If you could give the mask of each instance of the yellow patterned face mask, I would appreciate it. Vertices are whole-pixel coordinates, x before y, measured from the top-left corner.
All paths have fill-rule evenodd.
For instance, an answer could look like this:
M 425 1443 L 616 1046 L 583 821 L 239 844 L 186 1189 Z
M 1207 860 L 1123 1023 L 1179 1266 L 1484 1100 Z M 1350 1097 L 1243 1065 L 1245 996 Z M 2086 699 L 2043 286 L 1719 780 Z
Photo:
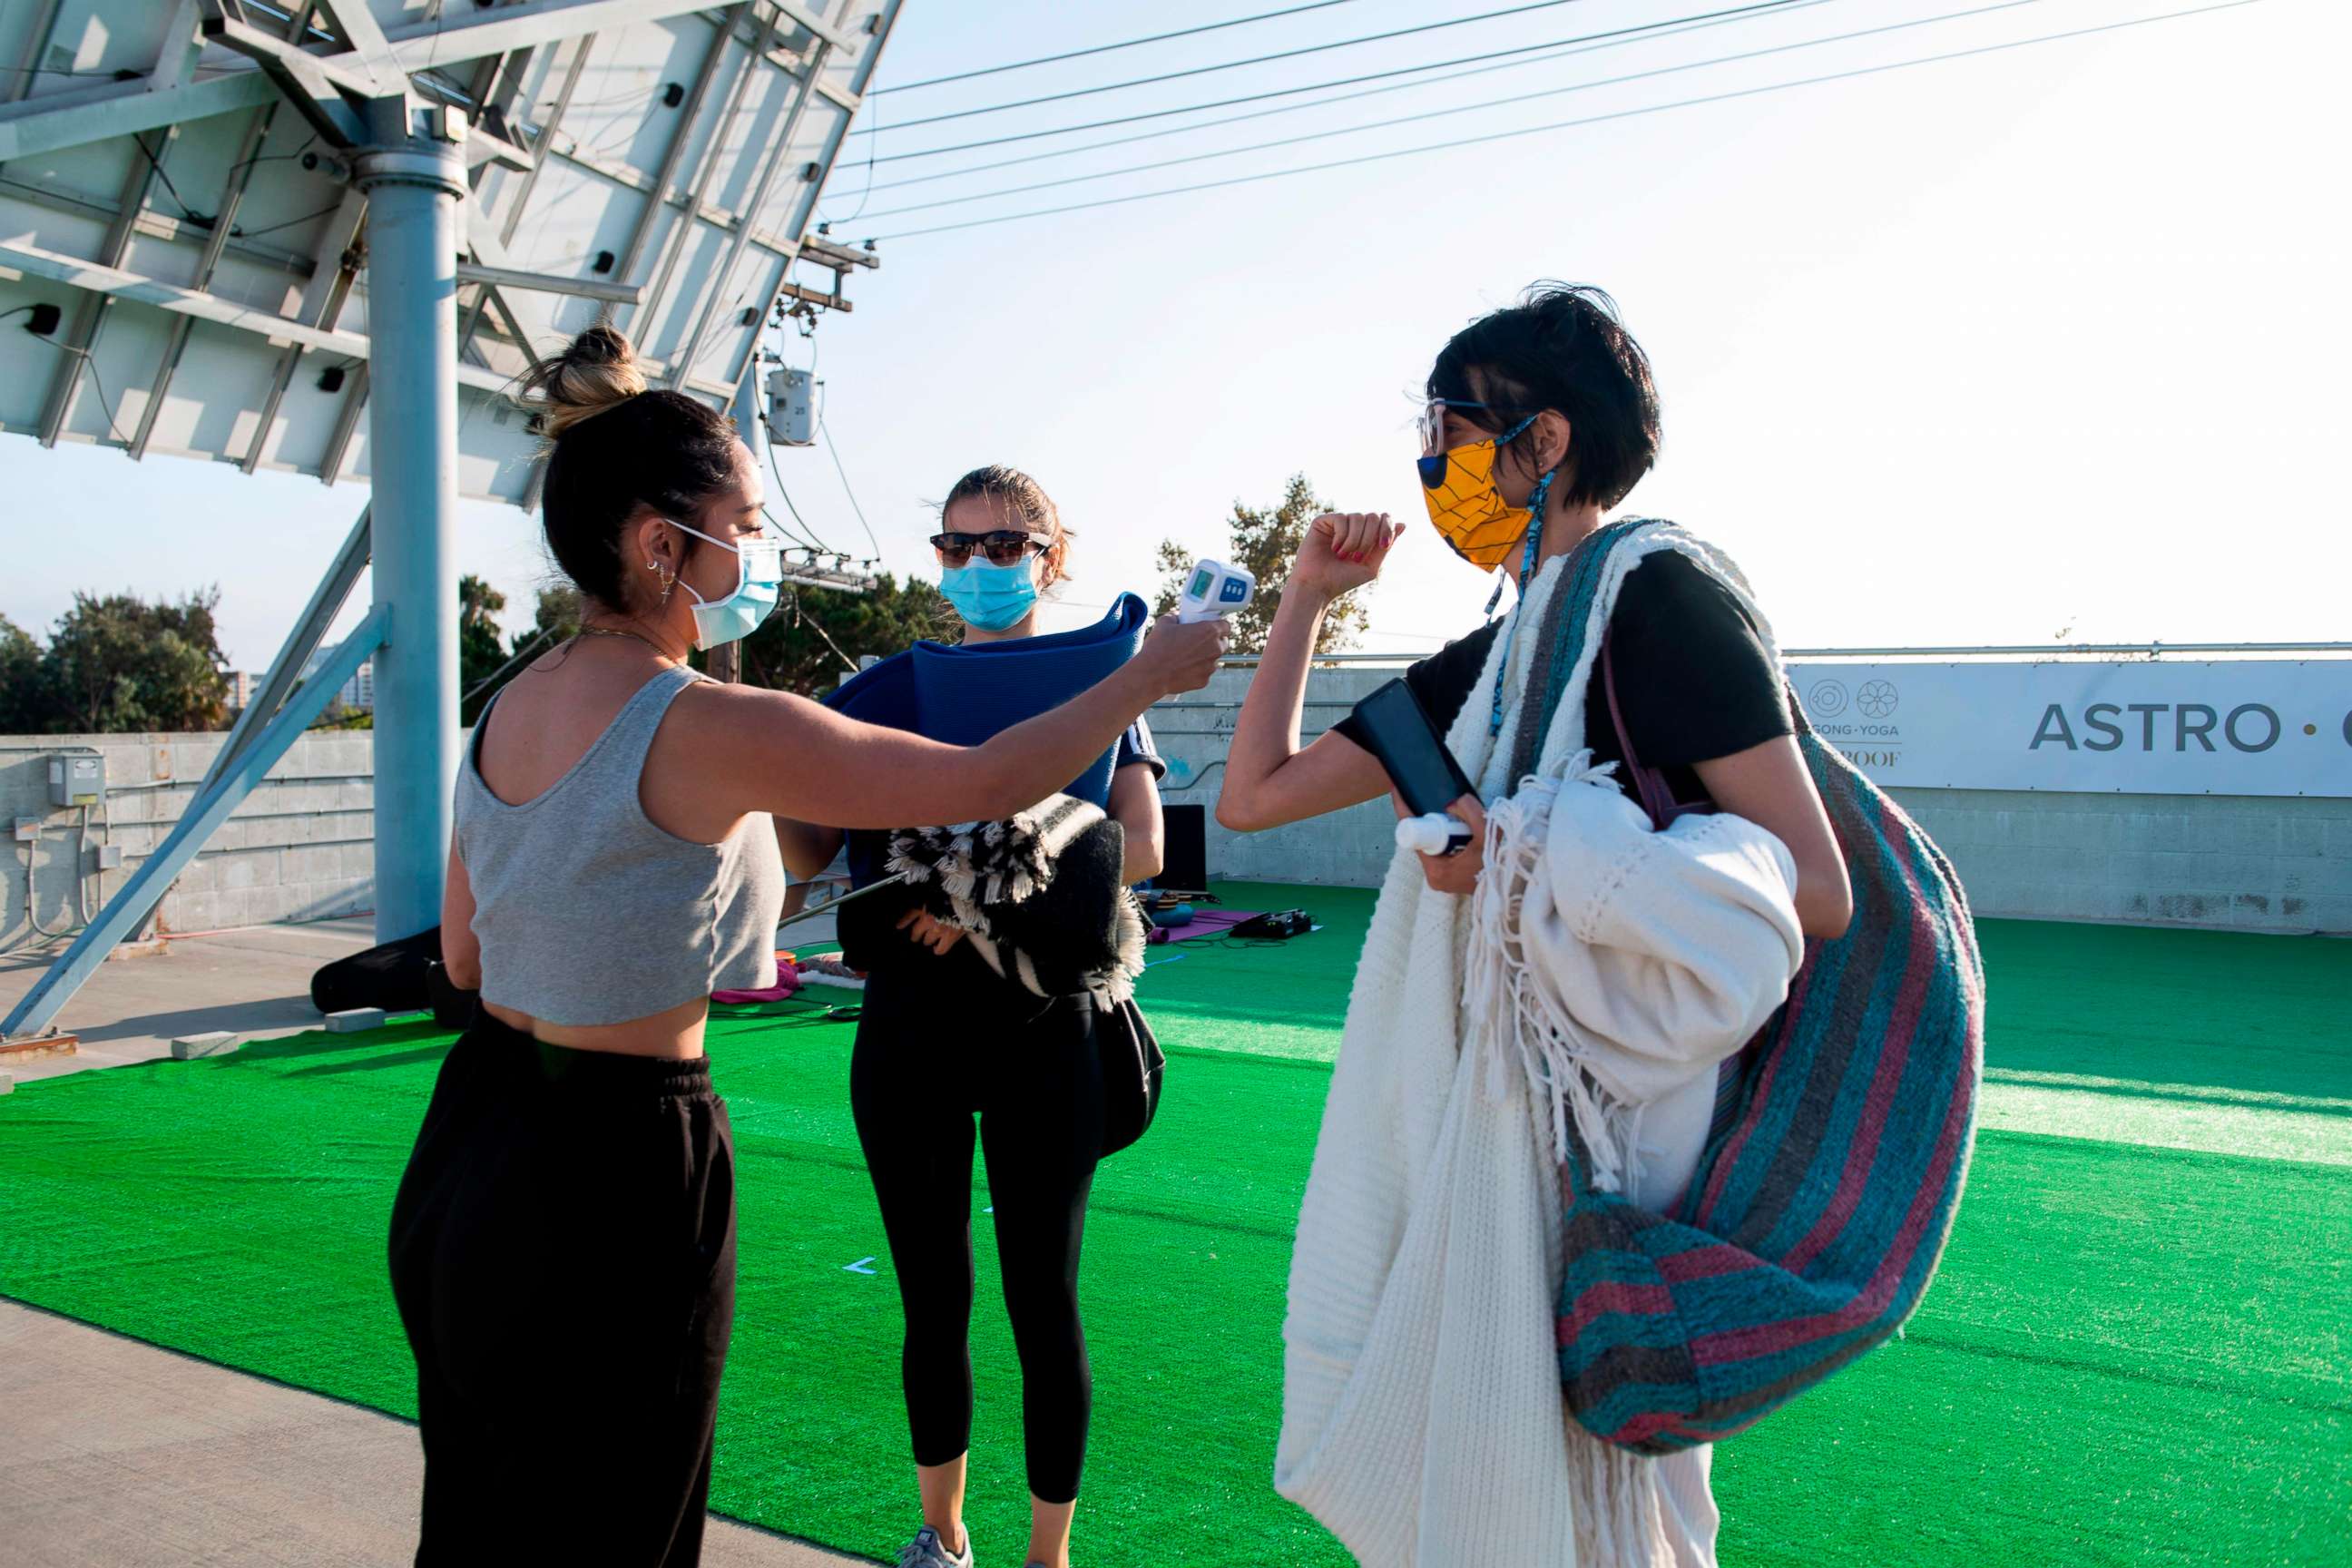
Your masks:
M 1423 436 L 1424 455 L 1417 462 L 1430 519 L 1446 542 L 1458 554 L 1484 571 L 1504 565 L 1515 547 L 1527 539 L 1535 515 L 1529 509 L 1508 506 L 1496 489 L 1496 473 L 1501 447 L 1529 427 L 1534 416 L 1525 417 L 1497 437 L 1444 450 L 1433 450 L 1438 442 L 1438 406 L 1433 405 Z M 1549 489 L 1546 482 L 1538 484 L 1538 496 Z

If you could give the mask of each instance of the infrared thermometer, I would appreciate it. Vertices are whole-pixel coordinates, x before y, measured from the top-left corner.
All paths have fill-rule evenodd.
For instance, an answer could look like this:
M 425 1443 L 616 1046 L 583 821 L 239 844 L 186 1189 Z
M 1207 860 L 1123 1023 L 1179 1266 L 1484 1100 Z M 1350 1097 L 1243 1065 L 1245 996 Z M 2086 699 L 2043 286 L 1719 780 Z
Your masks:
M 1223 617 L 1236 613 L 1248 605 L 1255 592 L 1255 577 L 1244 569 L 1203 558 L 1195 563 L 1178 601 L 1178 618 L 1181 623 L 1191 624 Z
M 1465 824 L 1447 814 L 1434 813 L 1422 816 L 1403 817 L 1398 821 L 1394 834 L 1396 843 L 1402 848 L 1433 857 L 1451 857 L 1467 848 L 1472 841 L 1471 831 Z

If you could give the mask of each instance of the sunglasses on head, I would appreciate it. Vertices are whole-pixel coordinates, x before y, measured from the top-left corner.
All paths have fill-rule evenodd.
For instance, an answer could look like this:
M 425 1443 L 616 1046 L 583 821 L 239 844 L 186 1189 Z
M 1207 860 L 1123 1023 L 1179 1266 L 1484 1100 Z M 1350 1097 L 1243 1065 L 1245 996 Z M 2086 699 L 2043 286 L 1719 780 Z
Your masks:
M 990 563 L 1001 565 L 1017 565 L 1032 553 L 1044 548 L 1043 543 L 1026 531 L 999 530 L 982 533 L 941 532 L 930 536 L 929 542 L 941 555 L 947 564 L 953 566 L 967 564 L 974 552 L 982 552 Z

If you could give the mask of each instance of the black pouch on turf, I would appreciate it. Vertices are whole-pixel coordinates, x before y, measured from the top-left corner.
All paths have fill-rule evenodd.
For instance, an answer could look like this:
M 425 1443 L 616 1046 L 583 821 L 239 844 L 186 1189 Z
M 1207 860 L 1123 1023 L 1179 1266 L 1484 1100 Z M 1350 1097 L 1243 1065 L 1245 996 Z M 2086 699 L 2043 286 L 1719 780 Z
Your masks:
M 414 936 L 372 948 L 330 963 L 315 972 L 310 988 L 314 1005 L 323 1014 L 373 1006 L 389 1013 L 419 1012 L 433 1005 L 427 966 L 440 959 L 440 929 L 437 925 Z

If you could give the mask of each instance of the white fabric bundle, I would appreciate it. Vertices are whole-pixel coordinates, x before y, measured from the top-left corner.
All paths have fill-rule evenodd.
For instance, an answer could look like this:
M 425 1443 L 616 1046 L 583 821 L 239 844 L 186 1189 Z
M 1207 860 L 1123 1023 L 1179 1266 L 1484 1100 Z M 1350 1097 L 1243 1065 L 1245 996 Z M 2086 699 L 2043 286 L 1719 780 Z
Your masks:
M 1608 1449 L 1570 1425 L 1560 1393 L 1553 1329 L 1561 1267 L 1559 1150 L 1576 1065 L 1611 1076 L 1610 1098 L 1681 1083 L 1685 1100 L 1770 1013 L 1800 952 L 1789 852 L 1759 828 L 1723 816 L 1660 837 L 1580 753 L 1595 637 L 1569 679 L 1531 787 L 1517 788 L 1488 726 L 1497 681 L 1505 681 L 1504 735 L 1513 733 L 1546 609 L 1563 579 L 1564 556 L 1538 574 L 1446 740 L 1489 805 L 1488 870 L 1472 901 L 1430 890 L 1417 858 L 1401 850 L 1386 875 L 1362 956 L 1299 1222 L 1286 1325 L 1286 1394 L 1275 1481 L 1371 1568 L 1577 1564 L 1589 1568 L 1706 1563 L 1712 1555 L 1706 1450 L 1652 1462 Z M 1639 1110 L 1614 1116 L 1590 1094 L 1574 1114 L 1608 1136 L 1621 1182 L 1638 1173 Z M 1662 525 L 1615 553 L 1598 600 L 1604 615 L 1640 547 L 1703 549 Z M 1730 890 L 1727 916 L 1698 941 L 1726 943 L 1723 957 L 1685 942 L 1686 908 Z
M 1684 816 L 1661 833 L 1608 777 L 1585 770 L 1567 780 L 1533 780 L 1489 811 L 1486 864 L 1472 913 L 1465 1037 L 1486 1047 L 1494 1068 L 1519 1066 L 1555 1105 L 1555 1157 L 1567 1155 L 1566 1115 L 1575 1113 L 1597 1188 L 1630 1194 L 1642 1174 L 1634 1142 L 1643 1110 L 1696 1084 L 1711 1093 L 1717 1067 L 1754 1037 L 1781 1005 L 1805 949 L 1793 902 L 1797 873 L 1789 849 L 1764 827 L 1727 813 Z

